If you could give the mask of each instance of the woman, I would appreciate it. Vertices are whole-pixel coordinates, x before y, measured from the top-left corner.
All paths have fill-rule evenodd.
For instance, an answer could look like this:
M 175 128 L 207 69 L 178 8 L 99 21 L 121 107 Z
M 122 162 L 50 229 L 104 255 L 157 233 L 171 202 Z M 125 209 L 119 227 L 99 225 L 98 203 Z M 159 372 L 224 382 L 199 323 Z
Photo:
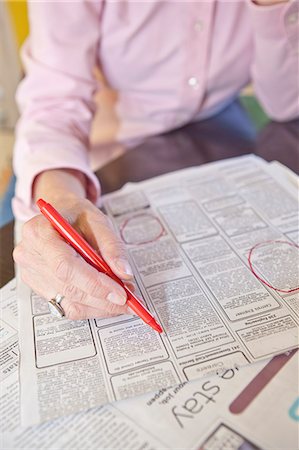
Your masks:
M 44 218 L 37 214 L 34 203 L 39 196 L 50 202 L 77 227 L 85 237 L 102 255 L 117 275 L 128 282 L 132 274 L 123 246 L 114 234 L 106 218 L 94 205 L 100 193 L 98 182 L 90 168 L 88 160 L 88 136 L 94 109 L 93 96 L 97 87 L 93 69 L 99 65 L 109 83 L 118 92 L 117 111 L 120 125 L 117 139 L 123 141 L 133 136 L 159 133 L 195 120 L 200 120 L 217 113 L 237 96 L 241 88 L 251 80 L 257 95 L 269 116 L 277 120 L 288 120 L 298 116 L 298 54 L 296 49 L 298 33 L 298 1 L 258 0 L 191 2 L 139 2 L 127 1 L 113 2 L 81 0 L 77 2 L 32 2 L 29 6 L 31 33 L 22 55 L 27 74 L 19 89 L 17 97 L 21 112 L 21 117 L 17 130 L 14 164 L 17 180 L 16 193 L 13 204 L 16 217 L 25 221 L 22 240 L 14 252 L 14 259 L 19 264 L 23 280 L 45 299 L 59 298 L 66 315 L 69 319 L 83 319 L 127 312 L 125 292 L 117 284 L 85 263 L 58 235 Z

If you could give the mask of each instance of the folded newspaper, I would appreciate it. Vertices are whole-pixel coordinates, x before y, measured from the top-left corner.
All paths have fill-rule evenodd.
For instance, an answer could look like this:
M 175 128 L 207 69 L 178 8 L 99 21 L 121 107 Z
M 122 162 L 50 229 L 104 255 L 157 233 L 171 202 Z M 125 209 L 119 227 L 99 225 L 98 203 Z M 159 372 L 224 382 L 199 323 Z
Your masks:
M 298 278 L 298 213 L 297 190 L 284 180 L 273 176 L 269 164 L 255 156 L 246 156 L 179 171 L 139 183 L 126 185 L 122 190 L 103 197 L 101 207 L 109 215 L 119 236 L 126 243 L 138 290 L 146 305 L 162 325 L 164 333 L 160 335 L 148 327 L 137 316 L 119 316 L 114 318 L 83 321 L 71 321 L 54 317 L 49 314 L 47 303 L 22 284 L 18 286 L 20 313 L 20 340 L 21 360 L 20 375 L 22 424 L 27 426 L 74 413 L 93 407 L 215 375 L 223 370 L 236 369 L 298 347 L 298 313 L 299 309 Z M 249 252 L 254 246 L 271 241 L 281 245 L 275 253 L 274 265 L 268 248 L 261 247 L 255 257 L 254 268 L 259 277 L 253 274 L 248 261 Z
M 298 410 L 299 406 L 298 391 L 298 351 L 294 350 L 245 367 L 219 370 L 216 376 L 190 382 L 183 382 L 172 388 L 163 388 L 156 392 L 102 406 L 27 428 L 20 425 L 19 407 L 17 310 L 16 279 L 0 290 L 0 374 L 1 378 L 0 401 L 0 448 L 4 450 L 76 449 L 93 450 L 103 449 L 128 450 L 161 450 L 165 449 L 204 450 L 247 450 L 283 448 L 293 449 L 298 448 Z

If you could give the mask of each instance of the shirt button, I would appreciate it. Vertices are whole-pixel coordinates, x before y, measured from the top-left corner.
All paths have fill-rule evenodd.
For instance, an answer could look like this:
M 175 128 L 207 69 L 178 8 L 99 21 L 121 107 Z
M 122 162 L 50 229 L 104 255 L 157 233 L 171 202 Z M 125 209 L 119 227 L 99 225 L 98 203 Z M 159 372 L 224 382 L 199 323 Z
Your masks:
M 203 22 L 201 20 L 197 20 L 194 25 L 194 28 L 196 32 L 201 32 L 203 29 Z
M 287 22 L 290 24 L 294 24 L 298 22 L 298 18 L 299 14 L 296 12 L 295 12 L 291 14 L 287 17 Z
M 188 85 L 193 89 L 196 90 L 199 88 L 199 82 L 197 78 L 195 77 L 190 77 L 188 81 Z

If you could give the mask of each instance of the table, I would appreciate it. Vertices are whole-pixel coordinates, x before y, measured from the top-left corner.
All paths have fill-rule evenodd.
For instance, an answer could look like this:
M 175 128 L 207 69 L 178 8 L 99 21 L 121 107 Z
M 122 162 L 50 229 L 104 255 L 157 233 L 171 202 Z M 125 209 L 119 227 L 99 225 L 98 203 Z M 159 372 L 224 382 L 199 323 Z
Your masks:
M 161 135 L 148 138 L 96 172 L 101 182 L 103 193 L 108 193 L 120 188 L 128 181 L 136 182 L 162 174 L 167 172 L 222 159 L 253 153 L 268 161 L 277 160 L 297 173 L 299 172 L 299 119 L 285 123 L 269 122 L 261 131 L 256 129 L 239 101 L 235 101 L 220 113 L 212 118 L 199 122 L 189 124 L 179 129 Z M 0 288 L 14 276 L 14 270 L 12 257 L 13 241 L 13 221 L 0 229 Z

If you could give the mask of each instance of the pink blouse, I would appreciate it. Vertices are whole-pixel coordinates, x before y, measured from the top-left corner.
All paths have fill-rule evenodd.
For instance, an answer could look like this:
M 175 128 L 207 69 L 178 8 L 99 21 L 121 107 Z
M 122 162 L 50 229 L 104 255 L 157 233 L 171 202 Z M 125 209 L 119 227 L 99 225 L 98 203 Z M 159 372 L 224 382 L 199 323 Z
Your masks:
M 125 1 L 79 0 L 75 2 L 51 1 L 29 2 L 30 36 L 22 50 L 22 58 L 27 75 L 20 84 L 17 95 L 21 116 L 17 127 L 14 157 L 14 169 L 17 176 L 16 192 L 13 204 L 16 217 L 26 221 L 34 212 L 31 196 L 33 179 L 42 171 L 55 168 L 75 168 L 85 173 L 89 181 L 89 196 L 94 199 L 99 195 L 99 184 L 90 167 L 89 140 L 90 127 L 95 110 L 94 95 L 99 86 L 94 77 L 94 66 L 99 65 L 110 86 L 117 92 L 116 112 L 119 122 L 117 140 L 122 142 L 134 136 L 146 136 L 178 127 L 188 122 L 205 118 L 214 114 L 232 100 L 251 79 L 256 94 L 269 116 L 280 121 L 292 119 L 299 116 L 298 97 L 298 74 L 299 0 L 294 0 L 273 6 L 257 6 L 249 0 L 167 1 Z

